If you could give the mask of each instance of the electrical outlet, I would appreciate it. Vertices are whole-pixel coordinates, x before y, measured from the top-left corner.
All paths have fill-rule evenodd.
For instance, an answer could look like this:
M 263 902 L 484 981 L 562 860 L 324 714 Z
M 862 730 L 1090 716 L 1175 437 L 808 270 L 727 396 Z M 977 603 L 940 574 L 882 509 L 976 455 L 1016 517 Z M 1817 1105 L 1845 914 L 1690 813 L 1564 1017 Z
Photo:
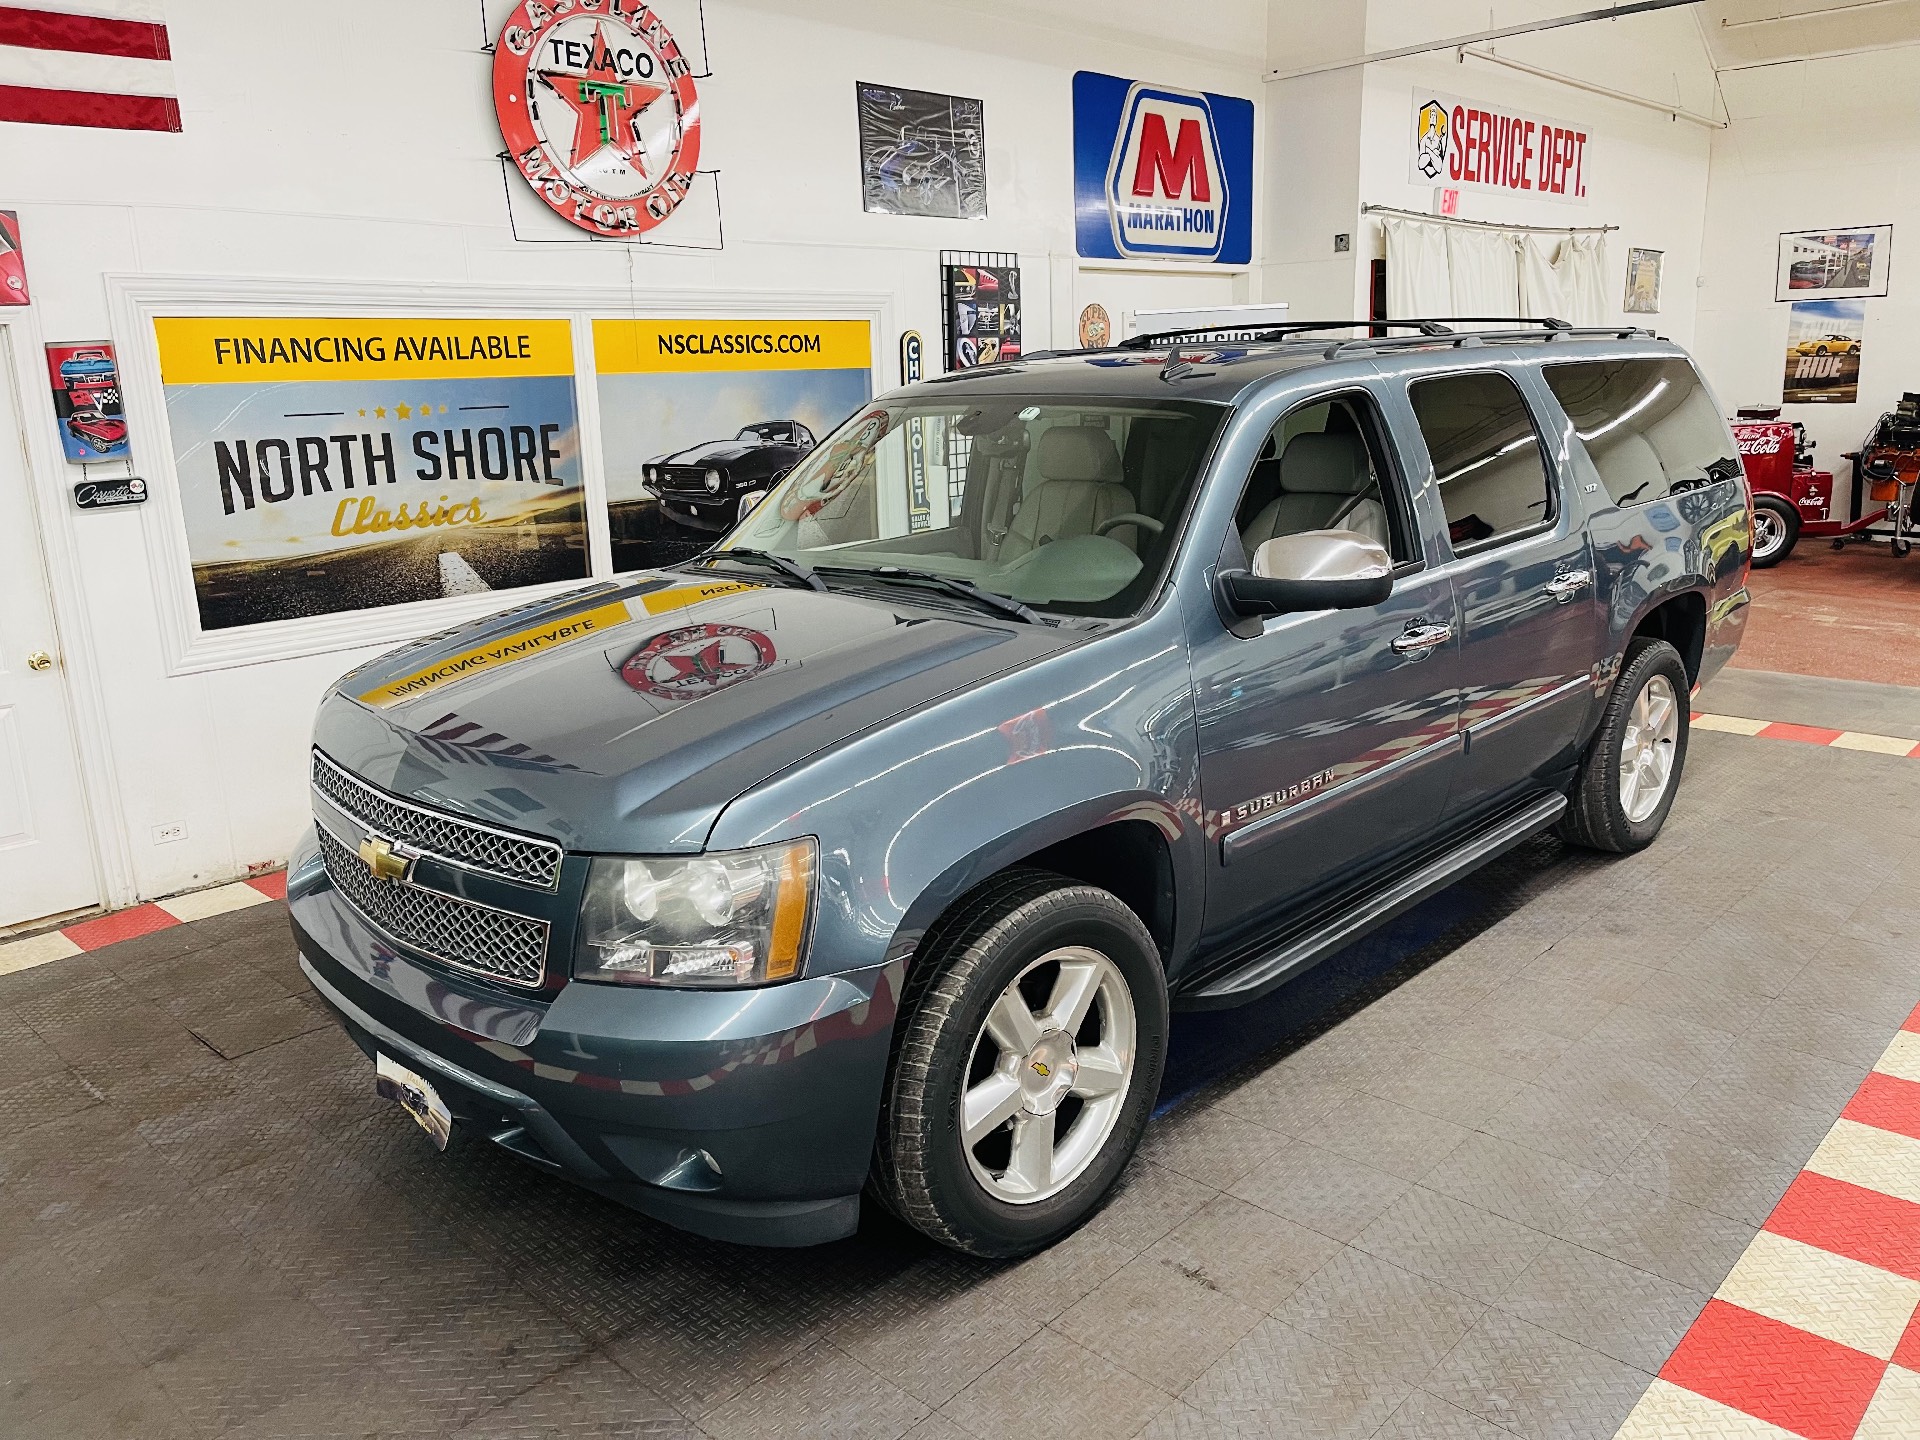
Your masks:
M 184 841 L 189 833 L 187 827 L 183 822 L 152 827 L 153 842 L 157 845 Z

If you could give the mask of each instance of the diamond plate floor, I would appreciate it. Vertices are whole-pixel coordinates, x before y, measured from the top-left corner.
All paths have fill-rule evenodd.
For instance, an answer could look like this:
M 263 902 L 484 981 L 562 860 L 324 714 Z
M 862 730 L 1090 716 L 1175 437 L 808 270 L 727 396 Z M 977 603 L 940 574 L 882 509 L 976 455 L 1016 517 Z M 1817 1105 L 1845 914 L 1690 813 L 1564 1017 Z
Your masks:
M 1900 758 L 1701 733 L 1667 834 L 1649 854 L 1609 861 L 1538 842 L 1253 1009 L 1180 1020 L 1161 1115 L 1120 1196 L 1086 1229 L 1051 1252 L 1012 1267 L 961 1260 L 875 1218 L 852 1240 L 808 1252 L 752 1252 L 685 1237 L 527 1169 L 491 1147 L 458 1144 L 443 1158 L 373 1090 L 367 1063 L 306 998 L 277 907 L 238 910 L 0 978 L 0 1435 L 13 1436 L 1004 1436 L 1609 1437 L 1631 1412 L 1920 997 L 1920 769 Z

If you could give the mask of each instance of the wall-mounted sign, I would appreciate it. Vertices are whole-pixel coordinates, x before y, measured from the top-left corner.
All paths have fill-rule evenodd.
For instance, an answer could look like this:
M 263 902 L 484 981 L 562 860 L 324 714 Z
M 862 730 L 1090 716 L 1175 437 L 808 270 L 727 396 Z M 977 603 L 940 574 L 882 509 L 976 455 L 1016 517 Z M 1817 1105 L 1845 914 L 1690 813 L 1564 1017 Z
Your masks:
M 84 481 L 72 485 L 75 507 L 83 510 L 112 508 L 145 503 L 148 496 L 148 487 L 144 480 L 135 476 L 105 481 Z
M 780 477 L 872 395 L 874 357 L 871 325 L 865 320 L 734 319 L 602 319 L 593 324 L 603 455 L 614 568 L 629 571 L 672 563 L 707 547 Z
M 1625 292 L 1622 307 L 1624 313 L 1637 314 L 1659 314 L 1661 281 L 1664 252 L 1648 249 L 1634 248 L 1629 250 L 1626 274 Z
M 496 114 L 510 158 L 528 184 L 560 217 L 596 235 L 634 238 L 667 220 L 687 197 L 697 172 L 701 138 L 699 103 L 691 66 L 660 16 L 638 0 L 572 5 L 523 0 L 508 15 L 496 44 L 493 80 Z
M 0 306 L 27 305 L 30 301 L 23 250 L 17 213 L 12 211 L 0 211 Z
M 856 86 L 864 207 L 868 212 L 976 220 L 988 214 L 983 109 L 980 100 L 861 82 Z
M 1018 255 L 942 251 L 944 369 L 948 371 L 971 368 L 1017 358 L 1021 353 L 1022 305 Z
M 1078 316 L 1077 333 L 1081 347 L 1093 349 L 1108 347 L 1112 338 L 1112 326 L 1110 316 L 1104 306 L 1096 302 L 1085 305 Z
M 127 426 L 123 417 L 122 396 L 113 347 L 109 341 L 78 344 L 50 344 L 46 347 L 52 391 L 64 455 L 71 463 L 123 459 L 130 454 Z
M 916 384 L 923 378 L 923 341 L 918 331 L 909 330 L 902 334 L 900 344 L 901 384 Z
M 1554 201 L 1585 204 L 1592 163 L 1589 127 L 1417 89 L 1412 97 L 1409 180 L 1412 184 L 1498 191 L 1509 194 L 1535 195 Z
M 588 574 L 570 326 L 565 320 L 364 318 L 194 317 L 155 320 L 173 454 L 202 628 L 207 630 L 583 578 Z
M 1242 265 L 1251 261 L 1254 106 L 1245 99 L 1155 85 L 1082 70 L 1073 79 L 1073 121 L 1077 250 L 1082 257 L 1114 259 L 1143 258 Z
M 1864 332 L 1864 301 L 1860 299 L 1806 301 L 1793 304 L 1790 311 L 1783 389 L 1783 403 L 1856 403 Z
M 1777 259 L 1776 296 L 1777 301 L 1879 297 L 1889 293 L 1892 225 L 1885 225 L 1780 235 Z

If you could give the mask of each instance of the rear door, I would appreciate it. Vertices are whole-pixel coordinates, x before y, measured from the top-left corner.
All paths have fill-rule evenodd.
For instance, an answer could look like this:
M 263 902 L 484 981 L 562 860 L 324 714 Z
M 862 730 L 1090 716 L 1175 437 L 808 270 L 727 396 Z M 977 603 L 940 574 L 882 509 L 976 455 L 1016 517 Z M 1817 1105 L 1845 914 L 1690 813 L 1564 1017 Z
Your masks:
M 1497 363 L 1409 380 L 1408 397 L 1445 518 L 1460 625 L 1460 720 L 1463 749 L 1446 809 L 1447 818 L 1465 817 L 1572 765 L 1594 704 L 1600 624 L 1592 553 L 1563 435 L 1542 427 L 1538 408 L 1514 374 Z

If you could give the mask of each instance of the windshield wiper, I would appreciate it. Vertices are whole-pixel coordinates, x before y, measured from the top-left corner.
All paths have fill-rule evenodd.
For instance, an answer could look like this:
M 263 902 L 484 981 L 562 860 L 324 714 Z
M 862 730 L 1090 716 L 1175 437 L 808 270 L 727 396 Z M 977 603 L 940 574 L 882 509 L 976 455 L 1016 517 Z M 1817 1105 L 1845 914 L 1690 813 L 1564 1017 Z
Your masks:
M 928 586 L 1028 624 L 1045 624 L 1043 617 L 1022 602 L 983 588 L 967 580 L 934 572 L 888 565 L 873 568 L 851 567 L 816 567 L 826 573 L 879 579 Z
M 783 556 L 757 549 L 735 547 L 730 549 L 704 552 L 683 563 L 687 565 L 708 565 L 721 560 L 736 560 L 761 564 L 811 589 L 824 592 L 827 588 L 825 582 L 811 569 Z

